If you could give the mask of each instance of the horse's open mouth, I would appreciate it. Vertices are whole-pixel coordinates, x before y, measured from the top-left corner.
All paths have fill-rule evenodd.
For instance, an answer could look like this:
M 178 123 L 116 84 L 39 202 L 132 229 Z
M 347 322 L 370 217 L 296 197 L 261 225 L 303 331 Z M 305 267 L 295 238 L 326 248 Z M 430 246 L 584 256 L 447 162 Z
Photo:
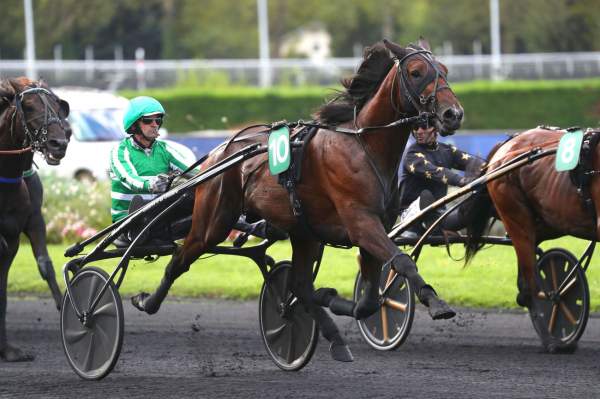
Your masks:
M 56 155 L 51 152 L 45 151 L 43 152 L 44 156 L 47 163 L 48 164 L 53 166 L 58 165 L 60 164 L 61 160 L 64 156 L 64 154 Z
M 457 128 L 458 127 L 453 126 L 449 126 L 444 123 L 442 123 L 438 121 L 436 121 L 437 127 L 439 132 L 441 136 L 447 136 L 452 135 L 456 132 Z

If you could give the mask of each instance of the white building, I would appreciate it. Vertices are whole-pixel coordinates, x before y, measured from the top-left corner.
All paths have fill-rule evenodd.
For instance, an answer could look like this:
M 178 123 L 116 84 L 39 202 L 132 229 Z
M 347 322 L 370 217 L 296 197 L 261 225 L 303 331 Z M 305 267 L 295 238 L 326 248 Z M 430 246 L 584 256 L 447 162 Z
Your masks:
M 331 57 L 331 36 L 322 25 L 317 24 L 298 29 L 290 33 L 285 36 L 279 51 L 282 57 L 306 57 L 317 62 L 325 59 Z

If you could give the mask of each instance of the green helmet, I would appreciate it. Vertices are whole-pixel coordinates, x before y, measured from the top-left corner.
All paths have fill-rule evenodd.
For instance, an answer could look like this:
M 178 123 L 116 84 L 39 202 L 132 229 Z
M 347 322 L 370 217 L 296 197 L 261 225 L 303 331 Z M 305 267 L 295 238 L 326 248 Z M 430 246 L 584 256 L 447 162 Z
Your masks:
M 159 101 L 151 97 L 142 96 L 131 99 L 123 120 L 123 125 L 126 132 L 136 120 L 145 115 L 158 114 L 165 114 L 165 110 Z

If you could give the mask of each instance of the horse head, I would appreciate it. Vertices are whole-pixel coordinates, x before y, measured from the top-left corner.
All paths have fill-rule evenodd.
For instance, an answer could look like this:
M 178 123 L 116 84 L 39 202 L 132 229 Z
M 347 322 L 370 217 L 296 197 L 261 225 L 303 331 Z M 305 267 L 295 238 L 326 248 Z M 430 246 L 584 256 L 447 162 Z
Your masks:
M 419 40 L 418 44 L 403 47 L 384 39 L 384 45 L 392 53 L 397 69 L 397 76 L 399 83 L 399 92 L 396 100 L 402 112 L 412 114 L 431 114 L 430 119 L 443 137 L 452 134 L 460 127 L 464 115 L 464 111 L 460 103 L 448 84 L 446 76 L 448 72 L 447 67 L 435 59 L 431 52 L 429 43 L 423 39 Z
M 69 113 L 69 104 L 55 95 L 43 81 L 34 81 L 21 77 L 0 82 L 0 112 L 3 108 L 12 107 L 13 111 L 10 115 L 9 126 L 9 135 L 3 139 L 3 143 L 11 148 L 22 149 L 30 147 L 32 151 L 40 151 L 49 165 L 58 165 L 66 153 L 66 149 L 72 132 L 69 124 L 66 119 Z

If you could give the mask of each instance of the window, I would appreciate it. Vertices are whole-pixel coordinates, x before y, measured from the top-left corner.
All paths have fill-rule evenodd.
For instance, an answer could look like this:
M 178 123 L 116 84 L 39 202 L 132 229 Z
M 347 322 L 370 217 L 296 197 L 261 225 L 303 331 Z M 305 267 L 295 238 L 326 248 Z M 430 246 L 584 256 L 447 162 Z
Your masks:
M 72 111 L 69 117 L 69 122 L 72 124 L 73 134 L 78 141 L 112 141 L 119 140 L 126 136 L 122 126 L 123 114 L 123 109 L 101 109 L 79 110 Z

